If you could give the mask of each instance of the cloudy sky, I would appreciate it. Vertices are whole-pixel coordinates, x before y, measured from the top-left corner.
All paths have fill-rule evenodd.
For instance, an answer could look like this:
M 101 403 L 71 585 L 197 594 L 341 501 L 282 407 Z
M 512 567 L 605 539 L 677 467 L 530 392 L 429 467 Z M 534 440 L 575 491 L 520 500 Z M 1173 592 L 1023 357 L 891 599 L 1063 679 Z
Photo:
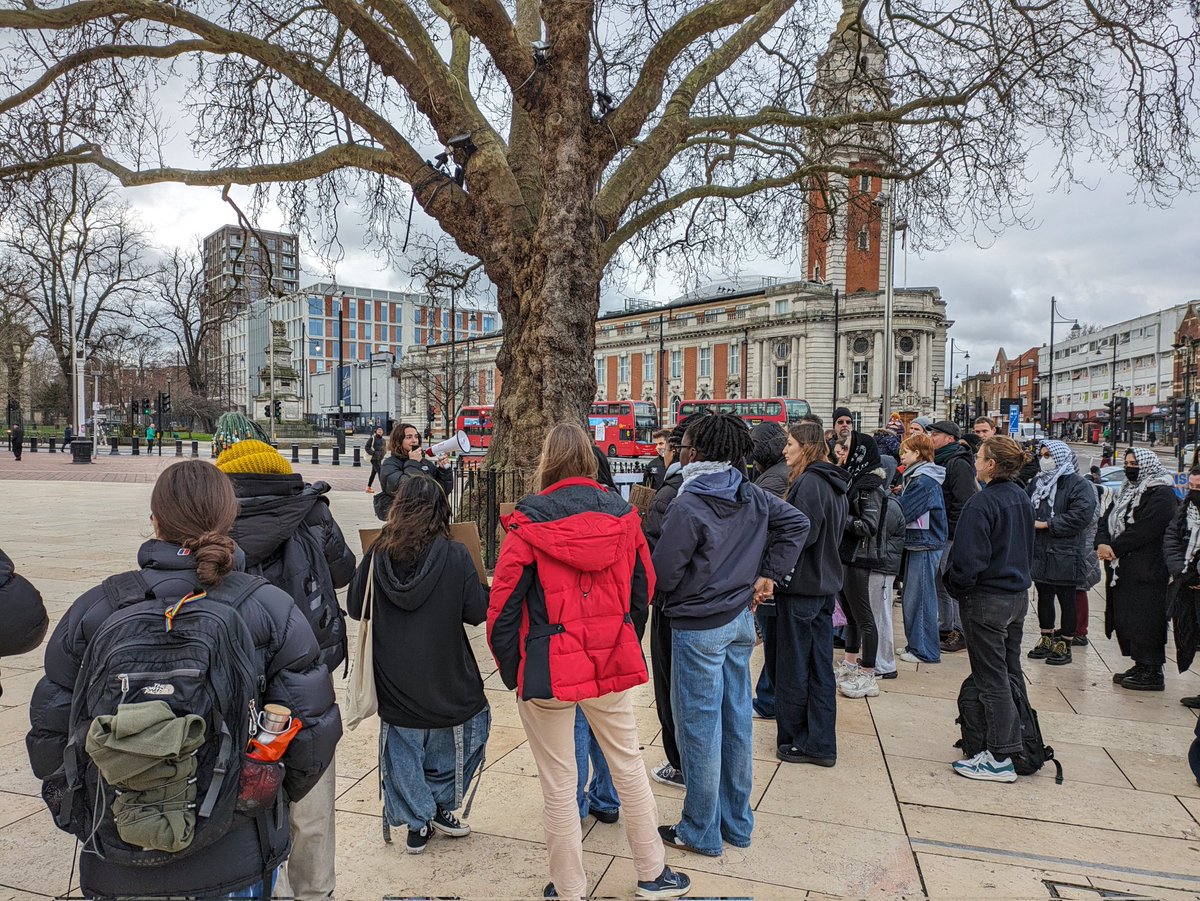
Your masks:
M 1032 229 L 1010 229 L 986 247 L 977 247 L 964 223 L 964 239 L 933 252 L 897 256 L 896 284 L 939 287 L 954 323 L 951 335 L 971 352 L 972 370 L 991 364 L 1001 345 L 1011 354 L 1048 340 L 1050 296 L 1056 296 L 1064 314 L 1086 323 L 1105 324 L 1200 297 L 1200 195 L 1182 195 L 1166 210 L 1132 199 L 1134 185 L 1129 178 L 1092 165 L 1078 170 L 1085 187 L 1053 190 L 1049 173 L 1033 173 Z M 175 185 L 132 190 L 126 194 L 160 244 L 184 244 L 234 219 L 216 191 Z M 335 278 L 342 284 L 384 288 L 407 288 L 411 283 L 405 271 L 393 269 L 353 245 L 359 230 L 351 214 L 341 232 L 347 253 L 334 272 L 311 254 L 305 261 L 306 284 Z M 799 266 L 768 260 L 749 260 L 746 274 L 800 274 Z M 681 294 L 683 286 L 661 278 L 642 293 L 662 300 Z M 620 304 L 619 295 L 605 297 L 605 306 Z M 278 228 L 268 215 L 262 225 Z

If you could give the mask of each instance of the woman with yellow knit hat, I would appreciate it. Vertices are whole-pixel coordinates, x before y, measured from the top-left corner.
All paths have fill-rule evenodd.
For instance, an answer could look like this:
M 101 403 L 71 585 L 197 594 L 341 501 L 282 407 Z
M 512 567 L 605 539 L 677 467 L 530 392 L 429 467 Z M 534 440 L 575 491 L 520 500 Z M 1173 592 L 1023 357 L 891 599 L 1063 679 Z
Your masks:
M 322 481 L 307 485 L 278 451 L 262 441 L 249 439 L 232 444 L 218 456 L 217 465 L 232 481 L 240 509 L 230 533 L 246 555 L 246 572 L 262 576 L 291 595 L 313 629 L 321 649 L 321 659 L 331 674 L 346 660 L 346 631 L 344 613 L 339 607 L 336 590 L 349 584 L 357 562 L 332 516 L 327 495 L 331 487 Z M 278 893 L 299 898 L 331 897 L 334 890 L 335 764 L 333 760 L 320 781 L 305 799 L 291 806 L 293 849 Z

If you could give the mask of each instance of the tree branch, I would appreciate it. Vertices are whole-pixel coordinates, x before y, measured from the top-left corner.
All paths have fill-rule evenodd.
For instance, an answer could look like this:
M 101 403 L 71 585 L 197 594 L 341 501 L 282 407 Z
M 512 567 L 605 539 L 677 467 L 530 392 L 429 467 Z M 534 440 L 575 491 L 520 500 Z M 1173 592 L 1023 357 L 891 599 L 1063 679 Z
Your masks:
M 522 44 L 513 23 L 500 0 L 440 0 L 466 30 L 483 44 L 508 83 L 515 97 L 527 85 L 529 76 L 535 67 L 529 47 Z

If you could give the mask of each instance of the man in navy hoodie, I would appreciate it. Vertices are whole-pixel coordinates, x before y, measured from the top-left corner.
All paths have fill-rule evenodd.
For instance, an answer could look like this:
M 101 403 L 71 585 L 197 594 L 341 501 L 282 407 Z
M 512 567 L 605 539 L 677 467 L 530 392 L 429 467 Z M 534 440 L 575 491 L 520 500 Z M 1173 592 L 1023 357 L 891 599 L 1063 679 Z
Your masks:
M 669 509 L 652 558 L 657 577 L 656 601 L 672 627 L 671 700 L 687 790 L 679 824 L 659 827 L 665 844 L 711 856 L 722 855 L 722 840 L 738 847 L 749 847 L 753 821 L 749 798 L 752 784 L 750 658 L 755 640 L 752 610 L 758 602 L 773 595 L 776 582 L 793 570 L 808 533 L 810 523 L 804 514 L 746 481 L 740 467 L 753 447 L 747 426 L 735 416 L 723 414 L 706 416 L 687 429 L 681 449 L 691 453 L 680 491 Z

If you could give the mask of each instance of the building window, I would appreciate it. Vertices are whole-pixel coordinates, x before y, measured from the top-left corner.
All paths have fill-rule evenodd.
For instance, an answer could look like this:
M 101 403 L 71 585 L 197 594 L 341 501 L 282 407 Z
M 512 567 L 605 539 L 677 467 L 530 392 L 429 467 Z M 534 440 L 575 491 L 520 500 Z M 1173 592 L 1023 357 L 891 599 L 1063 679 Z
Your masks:
M 698 362 L 698 376 L 704 378 L 712 378 L 712 347 L 702 347 L 699 349 Z
M 790 393 L 790 370 L 788 365 L 776 365 L 776 379 L 775 394 L 779 397 L 788 397 Z
M 869 393 L 869 365 L 867 361 L 856 361 L 853 365 L 853 377 L 852 392 L 856 395 L 864 395 Z
M 784 316 L 788 314 L 789 310 L 789 300 L 777 300 L 775 306 L 775 314 L 779 316 Z
M 857 249 L 861 251 L 869 251 L 870 247 L 869 240 L 869 231 L 865 225 L 859 229 L 857 236 Z
M 868 338 L 864 336 L 858 336 L 853 340 L 852 347 L 854 353 L 859 355 L 866 354 L 870 348 L 870 342 Z
M 861 193 L 869 193 L 871 189 L 871 179 L 869 175 L 861 175 L 859 178 L 859 188 Z
M 494 315 L 485 315 L 483 317 L 483 331 L 486 333 L 490 333 L 496 331 L 496 320 Z
M 597 389 L 601 391 L 605 390 L 606 380 L 606 357 L 596 357 L 596 375 Z
M 322 337 L 324 336 L 324 320 L 319 318 L 310 318 L 308 331 L 311 336 Z
M 816 264 L 813 268 L 813 272 L 812 279 L 815 282 L 821 282 L 821 268 L 820 264 Z
M 728 371 L 730 375 L 739 375 L 741 371 L 741 344 L 737 342 L 732 342 L 729 346 L 728 362 L 729 361 Z
M 643 352 L 643 367 L 642 376 L 643 382 L 649 383 L 654 381 L 655 377 L 655 369 L 654 365 L 655 359 L 655 352 Z
M 897 375 L 897 380 L 898 390 L 911 392 L 913 389 L 914 376 L 913 378 L 913 361 L 909 360 L 902 360 L 898 362 Z
M 683 368 L 682 351 L 673 349 L 670 353 L 670 379 L 681 379 L 683 375 Z
M 495 371 L 490 369 L 486 372 L 485 381 L 485 400 L 490 402 L 494 399 L 495 385 Z
M 630 359 L 628 355 L 620 355 L 618 359 L 618 382 L 628 384 L 631 380 L 630 363 Z

